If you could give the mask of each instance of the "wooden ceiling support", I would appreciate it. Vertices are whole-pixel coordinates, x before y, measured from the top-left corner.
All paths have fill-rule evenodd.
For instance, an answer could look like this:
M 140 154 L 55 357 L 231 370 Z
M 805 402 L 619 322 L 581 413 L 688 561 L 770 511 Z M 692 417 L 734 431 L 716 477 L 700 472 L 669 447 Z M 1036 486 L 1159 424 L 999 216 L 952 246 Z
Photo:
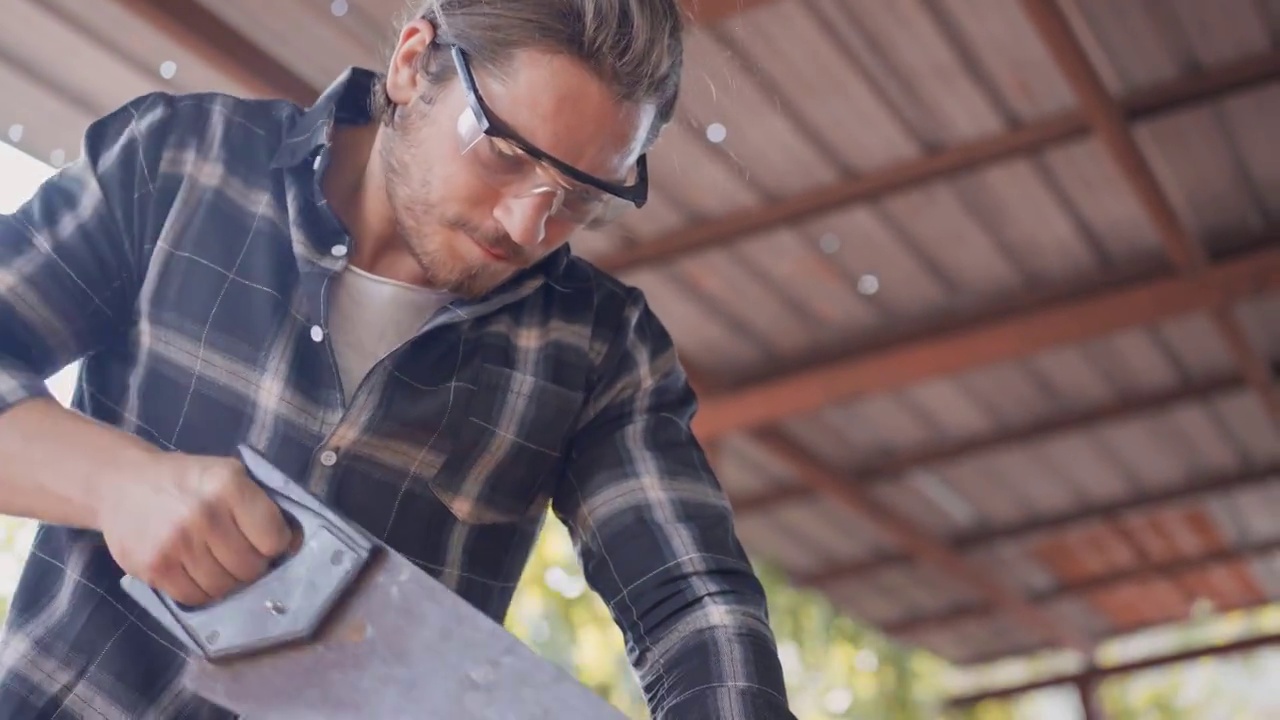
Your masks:
M 931 379 L 1025 357 L 1063 345 L 1082 342 L 1133 327 L 1144 326 L 1280 290 L 1280 250 L 1272 240 L 1269 247 L 1208 266 L 1202 273 L 1140 282 L 965 327 L 874 350 L 704 398 L 694 428 L 704 440 L 716 439 L 735 432 L 760 428 L 862 396 L 896 391 Z
M 1108 91 L 1057 0 L 1023 0 L 1022 7 L 1075 95 L 1091 128 L 1151 221 L 1173 266 L 1185 277 L 1195 277 L 1204 272 L 1210 261 L 1208 251 L 1184 225 L 1138 144 L 1129 121 L 1118 103 Z M 1280 432 L 1280 391 L 1271 372 L 1270 361 L 1253 348 L 1233 305 L 1220 299 L 1209 308 L 1209 316 L 1244 377 L 1270 415 L 1274 428 Z M 1127 539 L 1136 549 L 1141 546 Z
M 1095 407 L 1035 421 L 1017 429 L 943 443 L 935 446 L 905 450 L 890 457 L 866 464 L 844 473 L 847 483 L 859 483 L 873 486 L 898 481 L 913 470 L 942 465 L 966 458 L 1015 446 L 1032 445 L 1058 435 L 1082 431 L 1108 422 L 1119 422 L 1161 412 L 1185 403 L 1204 399 L 1247 387 L 1238 378 L 1224 377 L 1196 381 L 1186 385 L 1121 399 Z M 781 504 L 811 496 L 810 490 L 800 484 L 780 487 L 756 495 L 732 498 L 735 511 L 740 517 L 770 510 Z
M 1089 131 L 1089 120 L 1081 112 L 1068 112 L 1032 122 L 998 135 L 966 143 L 831 184 L 815 190 L 685 227 L 661 237 L 644 240 L 594 261 L 596 265 L 615 274 L 668 263 L 699 253 L 730 246 L 766 231 L 811 220 L 829 212 L 984 165 L 1039 150 L 1059 142 L 1085 136 Z M 1129 120 L 1141 119 L 1280 78 L 1280 50 L 1216 66 L 1121 98 L 1118 105 Z
M 266 51 L 255 44 L 196 0 L 112 0 L 149 23 L 160 32 L 189 49 L 215 69 L 245 88 L 247 92 L 260 97 L 284 98 L 305 106 L 313 102 L 319 91 Z
M 1022 0 L 1022 7 L 1077 97 L 1083 114 L 1153 223 L 1172 263 L 1183 276 L 1195 277 L 1204 272 L 1209 262 L 1207 250 L 1185 227 L 1140 149 L 1122 109 L 1109 93 L 1056 0 Z M 1276 429 L 1280 431 L 1280 390 L 1271 371 L 1270 364 L 1251 344 L 1239 318 L 1230 303 L 1219 301 L 1210 308 L 1210 314 L 1223 340 L 1270 415 Z
M 1104 574 L 1081 582 L 1065 585 L 1033 595 L 1031 599 L 1036 605 L 1045 605 L 1062 599 L 1120 590 L 1132 584 L 1150 580 L 1156 574 L 1174 577 L 1235 562 L 1264 559 L 1280 551 L 1280 538 L 1236 548 L 1229 548 L 1206 554 L 1163 561 Z M 961 623 L 984 619 L 1000 612 L 999 608 L 988 606 L 960 608 L 935 616 L 908 619 L 883 626 L 883 631 L 892 636 L 907 637 L 950 628 Z
M 1200 477 L 1159 492 L 1092 506 L 1051 517 L 1011 525 L 996 529 L 962 533 L 945 539 L 946 545 L 963 554 L 990 549 L 1002 543 L 1023 543 L 1038 537 L 1057 534 L 1078 527 L 1099 523 L 1115 523 L 1127 516 L 1157 511 L 1187 503 L 1202 502 L 1234 492 L 1262 486 L 1280 484 L 1280 464 L 1219 476 Z M 901 554 L 860 561 L 831 568 L 816 574 L 795 578 L 801 584 L 822 589 L 849 582 L 871 574 L 903 568 L 912 562 L 910 555 Z
M 928 534 L 875 499 L 865 489 L 845 483 L 842 477 L 814 460 L 807 452 L 788 439 L 776 433 L 766 432 L 754 438 L 764 449 L 791 467 L 798 481 L 858 515 L 879 529 L 883 534 L 920 561 L 931 565 L 974 589 L 1037 636 L 1046 637 L 1087 654 L 1092 651 L 1092 643 L 1085 635 L 1063 626 L 1013 588 L 1003 579 L 973 564 L 945 542 Z
M 952 699 L 949 703 L 950 708 L 959 709 L 974 705 L 985 700 L 1022 695 L 1036 690 L 1085 682 L 1095 682 L 1110 677 L 1135 673 L 1143 670 L 1205 658 L 1251 651 L 1280 644 L 1280 632 L 1256 635 L 1218 645 L 1208 645 L 1174 653 L 1113 665 L 1092 668 L 1066 675 L 1052 677 L 1021 685 L 977 693 Z

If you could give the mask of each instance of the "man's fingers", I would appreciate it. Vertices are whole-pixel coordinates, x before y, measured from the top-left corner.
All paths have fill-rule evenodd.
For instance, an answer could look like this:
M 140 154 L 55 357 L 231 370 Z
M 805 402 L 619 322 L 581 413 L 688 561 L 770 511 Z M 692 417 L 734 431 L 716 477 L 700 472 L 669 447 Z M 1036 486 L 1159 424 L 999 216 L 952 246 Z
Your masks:
M 282 511 L 261 488 L 246 480 L 249 484 L 243 492 L 239 494 L 232 508 L 232 515 L 243 536 L 247 538 L 259 554 L 268 559 L 273 559 L 284 553 L 290 546 L 293 539 L 293 532 Z
M 209 602 L 213 599 L 196 583 L 185 569 L 181 568 L 167 576 L 157 589 L 163 592 L 176 602 L 187 607 L 199 607 Z
M 184 565 L 187 573 L 197 586 L 211 599 L 217 599 L 226 595 L 238 585 L 236 578 L 215 557 L 206 543 L 195 544 L 185 559 Z
M 216 516 L 211 522 L 208 544 L 211 553 L 216 561 L 232 575 L 238 584 L 249 583 L 258 578 L 266 571 L 269 559 L 259 552 L 252 542 L 246 537 L 232 515 L 227 511 Z

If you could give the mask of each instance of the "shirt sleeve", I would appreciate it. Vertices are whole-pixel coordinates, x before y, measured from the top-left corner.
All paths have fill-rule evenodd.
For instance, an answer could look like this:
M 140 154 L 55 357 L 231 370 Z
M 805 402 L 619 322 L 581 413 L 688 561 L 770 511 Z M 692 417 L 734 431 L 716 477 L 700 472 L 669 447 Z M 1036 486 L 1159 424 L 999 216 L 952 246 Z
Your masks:
M 156 95 L 141 97 L 90 124 L 84 135 L 80 157 L 48 178 L 13 214 L 0 214 L 0 413 L 30 398 L 50 396 L 45 381 L 56 372 L 122 336 L 130 325 L 134 303 L 145 261 L 143 255 L 149 233 L 161 138 L 166 135 L 169 104 Z
M 603 598 L 621 631 L 654 720 L 725 718 L 760 720 L 791 719 L 776 643 L 770 627 L 764 591 L 736 535 L 731 507 L 690 428 L 697 403 L 666 330 L 635 291 L 613 351 L 592 394 L 583 425 L 569 446 L 564 476 L 553 499 L 553 510 L 572 534 L 588 585 Z

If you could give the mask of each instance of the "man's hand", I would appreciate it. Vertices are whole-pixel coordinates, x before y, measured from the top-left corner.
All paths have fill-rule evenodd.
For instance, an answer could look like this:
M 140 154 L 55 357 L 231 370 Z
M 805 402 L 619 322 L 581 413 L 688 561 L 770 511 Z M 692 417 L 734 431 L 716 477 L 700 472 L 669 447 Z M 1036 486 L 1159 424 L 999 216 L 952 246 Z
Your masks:
M 124 482 L 103 495 L 98 508 L 98 526 L 115 561 L 129 574 L 186 606 L 199 606 L 222 597 L 265 574 L 270 562 L 290 548 L 294 532 L 279 508 L 260 487 L 249 478 L 243 465 L 235 459 L 167 453 L 151 459 L 155 463 L 133 482 Z

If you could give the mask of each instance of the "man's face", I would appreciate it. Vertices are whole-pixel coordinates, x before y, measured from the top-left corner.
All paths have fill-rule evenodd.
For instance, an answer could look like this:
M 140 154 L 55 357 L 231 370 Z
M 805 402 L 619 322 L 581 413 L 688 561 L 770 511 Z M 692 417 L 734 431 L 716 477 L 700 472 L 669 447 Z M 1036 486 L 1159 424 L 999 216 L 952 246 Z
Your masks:
M 413 53 L 431 51 L 436 63 L 453 63 L 448 48 L 426 45 L 431 31 L 429 24 L 419 33 L 402 35 L 401 46 L 388 76 L 388 92 L 399 107 L 393 128 L 383 128 L 380 146 L 389 203 L 400 235 L 433 287 L 468 297 L 481 296 L 565 243 L 579 223 L 555 213 L 558 195 L 552 188 L 563 186 L 567 194 L 583 188 L 519 152 L 509 159 L 510 147 L 472 131 L 473 143 L 466 145 L 469 110 L 466 90 L 456 78 L 442 88 L 431 88 L 412 67 Z M 492 115 L 542 151 L 595 177 L 621 183 L 629 178 L 653 114 L 652 107 L 623 104 L 578 61 L 559 55 L 530 50 L 518 53 L 501 75 L 474 67 L 476 87 Z

